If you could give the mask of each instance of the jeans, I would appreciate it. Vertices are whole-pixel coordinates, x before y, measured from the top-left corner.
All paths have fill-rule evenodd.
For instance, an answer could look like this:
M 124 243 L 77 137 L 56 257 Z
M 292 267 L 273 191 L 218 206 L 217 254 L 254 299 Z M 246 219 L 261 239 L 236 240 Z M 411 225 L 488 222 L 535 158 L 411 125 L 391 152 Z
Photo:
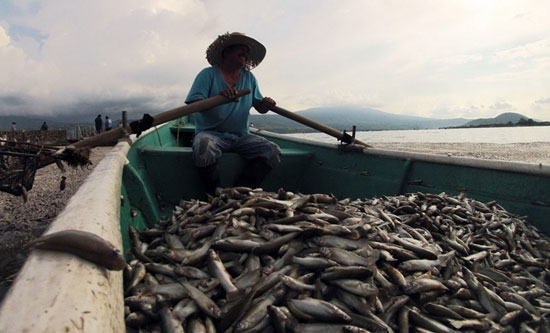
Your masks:
M 212 165 L 216 163 L 223 153 L 228 152 L 233 152 L 238 153 L 243 159 L 250 160 L 260 158 L 264 159 L 269 166 L 274 167 L 280 160 L 281 152 L 278 146 L 270 141 L 262 137 L 253 134 L 247 133 L 240 136 L 229 135 L 214 131 L 203 131 L 196 134 L 193 139 L 193 159 L 196 166 L 200 168 Z

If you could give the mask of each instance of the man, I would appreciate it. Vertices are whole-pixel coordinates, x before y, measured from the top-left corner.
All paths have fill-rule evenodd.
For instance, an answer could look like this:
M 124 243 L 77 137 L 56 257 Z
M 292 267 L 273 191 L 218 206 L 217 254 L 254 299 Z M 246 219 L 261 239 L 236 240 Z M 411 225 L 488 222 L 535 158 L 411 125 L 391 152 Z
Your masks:
M 96 134 L 100 134 L 102 131 L 103 125 L 103 121 L 100 114 L 98 114 L 98 115 L 95 119 L 95 126 Z
M 108 131 L 112 129 L 112 120 L 108 117 L 110 116 L 105 116 L 105 131 Z
M 49 130 L 48 129 L 48 126 L 45 120 L 41 126 L 40 130 L 45 131 Z
M 206 52 L 207 61 L 213 66 L 203 69 L 197 76 L 186 99 L 187 104 L 219 95 L 233 101 L 196 114 L 196 127 L 193 142 L 193 159 L 207 193 L 213 194 L 220 183 L 218 168 L 218 160 L 224 152 L 236 152 L 248 162 L 236 184 L 238 186 L 258 187 L 264 178 L 280 160 L 281 153 L 279 147 L 266 139 L 249 133 L 249 112 L 252 106 L 260 113 L 266 113 L 270 107 L 275 105 L 275 101 L 268 97 L 262 97 L 256 79 L 250 70 L 258 65 L 265 57 L 266 49 L 261 43 L 243 34 L 234 32 L 219 36 L 208 48 Z M 243 89 L 250 89 L 251 93 L 236 99 L 236 92 Z

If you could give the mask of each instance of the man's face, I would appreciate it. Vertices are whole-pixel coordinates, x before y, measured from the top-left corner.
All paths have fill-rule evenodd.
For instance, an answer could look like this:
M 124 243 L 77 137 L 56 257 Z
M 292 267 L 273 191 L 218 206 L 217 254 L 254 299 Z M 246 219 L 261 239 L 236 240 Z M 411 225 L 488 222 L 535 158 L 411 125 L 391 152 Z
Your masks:
M 229 47 L 225 49 L 223 54 L 225 58 L 229 61 L 233 63 L 238 64 L 244 67 L 245 66 L 247 61 L 248 61 L 250 52 L 248 47 L 244 45 L 235 45 Z

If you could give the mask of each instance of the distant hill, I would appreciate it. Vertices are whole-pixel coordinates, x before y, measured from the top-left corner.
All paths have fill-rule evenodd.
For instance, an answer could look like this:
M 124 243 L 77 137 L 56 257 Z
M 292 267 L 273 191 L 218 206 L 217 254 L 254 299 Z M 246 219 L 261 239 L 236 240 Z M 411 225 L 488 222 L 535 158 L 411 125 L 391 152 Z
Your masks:
M 468 119 L 461 118 L 447 119 L 440 119 L 401 115 L 392 114 L 369 108 L 347 107 L 319 107 L 296 112 L 298 114 L 332 127 L 339 130 L 345 130 L 350 131 L 355 124 L 357 131 L 374 130 L 426 129 L 430 129 L 444 127 L 461 126 L 468 122 Z M 265 115 L 252 115 L 250 120 L 254 127 L 281 133 L 302 132 L 311 131 L 308 127 L 273 113 L 269 113 Z
M 18 130 L 38 130 L 45 120 L 50 130 L 66 130 L 73 129 L 77 126 L 86 127 L 94 127 L 94 120 L 98 113 L 92 114 L 81 114 L 67 115 L 45 116 L 36 115 L 18 116 L 11 115 L 9 116 L 0 116 L 0 130 L 7 130 L 11 129 L 11 124 L 14 120 Z M 113 119 L 113 125 L 118 125 L 121 120 L 121 113 L 106 114 Z M 132 118 L 132 115 L 128 114 L 129 120 L 137 119 L 137 117 Z M 102 114 L 102 118 L 104 119 L 104 114 Z
M 44 117 L 31 115 L 33 116 L 0 116 L 0 130 L 6 130 L 11 129 L 11 124 L 14 120 L 16 123 L 16 128 L 19 130 L 39 130 L 43 122 L 46 121 L 49 129 L 54 130 L 60 130 L 73 129 L 76 125 L 87 126 L 91 126 L 91 121 L 89 124 L 85 121 L 69 121 L 65 122 L 63 117 L 54 117 L 48 116 Z
M 510 113 L 503 113 L 493 118 L 483 118 L 472 120 L 461 126 L 470 127 L 486 125 L 491 125 L 506 124 L 510 123 L 515 124 L 519 122 L 522 119 L 528 120 L 529 118 L 521 114 L 517 113 L 513 113 L 509 112 Z
M 18 129 L 36 130 L 40 129 L 43 121 L 39 119 L 26 117 L 22 116 L 0 116 L 0 130 L 7 130 L 11 129 L 11 125 L 14 120 Z

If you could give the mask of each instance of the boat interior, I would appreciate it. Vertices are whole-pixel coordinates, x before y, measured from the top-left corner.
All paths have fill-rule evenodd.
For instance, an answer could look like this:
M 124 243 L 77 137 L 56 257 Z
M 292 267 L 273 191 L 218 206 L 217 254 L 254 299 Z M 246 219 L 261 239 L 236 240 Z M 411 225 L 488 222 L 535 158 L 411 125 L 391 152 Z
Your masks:
M 282 153 L 281 161 L 264 180 L 262 188 L 267 191 L 276 191 L 281 188 L 287 191 L 306 193 L 324 193 L 331 194 L 338 198 L 363 199 L 386 195 L 390 196 L 416 192 L 445 193 L 455 195 L 462 193 L 471 198 L 485 202 L 495 200 L 506 209 L 521 216 L 528 215 L 531 223 L 548 232 L 545 222 L 550 211 L 550 196 L 546 187 L 541 186 L 541 178 L 550 186 L 550 176 L 541 177 L 547 170 L 537 170 L 536 166 L 504 162 L 479 160 L 415 153 L 396 152 L 343 144 L 324 144 L 254 129 L 255 134 L 263 135 L 280 146 Z M 170 216 L 174 207 L 182 200 L 206 199 L 197 171 L 193 164 L 191 142 L 194 129 L 191 118 L 187 118 L 156 128 L 132 145 L 127 157 L 132 162 L 126 164 L 123 171 L 121 216 L 132 216 L 132 224 L 143 227 L 150 226 L 157 222 L 161 217 Z M 222 187 L 232 187 L 244 166 L 244 160 L 234 153 L 225 153 L 219 162 Z

